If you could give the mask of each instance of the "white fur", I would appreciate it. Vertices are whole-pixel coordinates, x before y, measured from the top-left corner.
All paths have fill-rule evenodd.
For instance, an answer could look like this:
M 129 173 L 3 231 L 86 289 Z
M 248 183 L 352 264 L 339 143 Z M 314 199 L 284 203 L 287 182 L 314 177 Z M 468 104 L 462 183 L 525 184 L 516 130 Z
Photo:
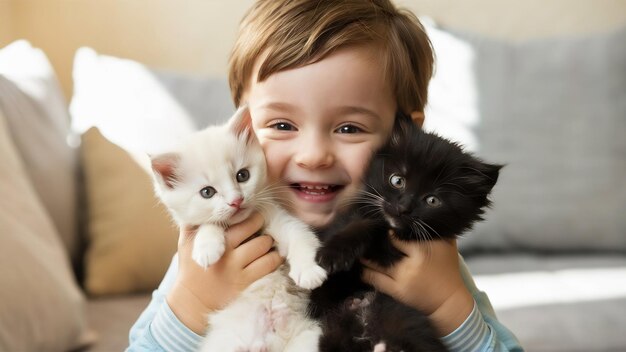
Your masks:
M 245 109 L 240 109 L 226 125 L 213 126 L 196 133 L 177 150 L 163 159 L 174 164 L 175 178 L 166 180 L 155 167 L 155 190 L 178 224 L 199 226 L 193 243 L 192 258 L 201 266 L 205 268 L 219 260 L 225 249 L 224 228 L 246 219 L 254 210 L 261 211 L 266 221 L 266 233 L 273 236 L 279 253 L 287 259 L 287 265 L 255 282 L 238 296 L 236 300 L 220 311 L 208 316 L 209 331 L 200 351 L 316 351 L 321 330 L 318 323 L 307 317 L 308 290 L 320 286 L 326 278 L 326 272 L 314 260 L 320 242 L 308 226 L 289 214 L 273 202 L 267 200 L 268 195 L 262 195 L 266 186 L 266 163 L 261 147 L 242 122 L 246 113 Z M 207 199 L 200 196 L 200 190 L 208 185 L 218 190 L 212 198 Z M 245 167 L 250 173 L 250 180 L 240 183 L 236 181 L 236 173 Z M 243 201 L 239 212 L 228 204 L 242 196 Z M 153 160 L 153 168 L 156 162 L 162 156 L 156 156 Z

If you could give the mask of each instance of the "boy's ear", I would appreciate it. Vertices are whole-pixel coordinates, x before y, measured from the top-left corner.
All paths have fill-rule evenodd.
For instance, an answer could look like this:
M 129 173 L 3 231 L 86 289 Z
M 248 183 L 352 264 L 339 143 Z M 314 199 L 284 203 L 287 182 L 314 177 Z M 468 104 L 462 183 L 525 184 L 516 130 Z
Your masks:
M 421 128 L 423 125 L 425 118 L 425 116 L 423 112 L 417 111 L 412 111 L 410 115 L 411 119 L 415 124 Z
M 247 105 L 243 105 L 239 107 L 235 113 L 230 119 L 228 123 L 230 129 L 237 137 L 245 139 L 249 143 L 257 139 L 253 132 L 251 122 L 251 118 L 249 110 Z
M 152 169 L 157 180 L 168 188 L 173 189 L 178 181 L 180 181 L 180 177 L 177 173 L 177 169 L 179 165 L 180 161 L 180 155 L 176 153 L 166 153 L 155 156 L 151 156 L 151 161 Z

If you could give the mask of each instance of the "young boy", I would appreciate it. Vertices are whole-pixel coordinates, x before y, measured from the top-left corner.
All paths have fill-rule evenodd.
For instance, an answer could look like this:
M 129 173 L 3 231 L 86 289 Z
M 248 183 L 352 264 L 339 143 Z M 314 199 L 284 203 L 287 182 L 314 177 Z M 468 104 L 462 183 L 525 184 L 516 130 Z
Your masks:
M 292 213 L 313 227 L 325 225 L 332 219 L 340 203 L 355 193 L 361 176 L 373 151 L 385 141 L 391 130 L 397 109 L 409 113 L 417 124 L 423 123 L 428 83 L 432 73 L 433 59 L 430 43 L 422 27 L 412 14 L 398 10 L 387 0 L 259 0 L 243 19 L 230 62 L 230 83 L 235 105 L 249 104 L 253 128 L 267 156 L 270 178 L 288 187 L 287 202 Z M 271 248 L 273 239 L 266 235 L 244 242 L 263 226 L 263 220 L 258 214 L 226 231 L 227 249 L 222 258 L 205 271 L 192 261 L 190 241 L 194 229 L 181 230 L 178 252 L 159 288 L 154 292 L 152 301 L 132 328 L 129 351 L 188 351 L 196 349 L 205 330 L 207 313 L 225 306 L 251 283 L 276 269 L 284 261 Z M 446 345 L 453 351 L 518 351 L 522 349 L 514 336 L 497 321 L 486 295 L 477 290 L 458 252 L 454 241 L 435 241 L 429 245 L 428 256 L 420 244 L 394 241 L 395 245 L 408 256 L 389 270 L 367 262 L 363 279 L 385 293 L 429 315 Z

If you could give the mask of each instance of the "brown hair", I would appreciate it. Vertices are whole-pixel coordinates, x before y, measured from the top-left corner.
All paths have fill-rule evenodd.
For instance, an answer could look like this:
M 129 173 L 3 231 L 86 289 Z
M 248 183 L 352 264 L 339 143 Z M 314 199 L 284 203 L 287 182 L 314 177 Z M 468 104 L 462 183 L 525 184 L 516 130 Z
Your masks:
M 335 50 L 353 45 L 374 44 L 380 49 L 384 71 L 388 78 L 400 109 L 404 112 L 423 111 L 427 100 L 427 86 L 432 75 L 434 58 L 430 42 L 421 23 L 411 12 L 397 8 L 388 0 L 258 0 L 247 13 L 241 22 L 237 39 L 230 58 L 229 81 L 233 99 L 236 106 L 240 106 L 242 96 L 250 81 L 257 59 L 263 58 L 256 79 L 260 82 L 277 72 L 307 65 L 321 60 Z

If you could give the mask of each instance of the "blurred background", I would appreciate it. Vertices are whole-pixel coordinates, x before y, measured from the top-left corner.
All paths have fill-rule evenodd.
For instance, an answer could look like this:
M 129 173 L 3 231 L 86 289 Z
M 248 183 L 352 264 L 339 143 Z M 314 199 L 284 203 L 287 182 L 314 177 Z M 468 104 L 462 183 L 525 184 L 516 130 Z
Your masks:
M 152 291 L 161 280 L 175 250 L 177 231 L 153 195 L 144 154 L 160 151 L 194 130 L 226 119 L 234 109 L 226 81 L 228 58 L 240 20 L 253 1 L 184 0 L 0 0 L 0 307 L 0 351 L 62 350 L 115 351 L 126 347 L 129 328 L 146 305 Z M 437 69 L 429 90 L 426 127 L 454 140 L 489 161 L 507 164 L 493 193 L 494 207 L 475 229 L 461 238 L 460 247 L 479 288 L 488 294 L 500 320 L 514 332 L 528 351 L 626 351 L 626 194 L 626 20 L 626 0 L 531 0 L 399 0 L 395 3 L 416 13 L 425 26 L 437 55 Z
M 75 50 L 82 46 L 89 46 L 102 53 L 137 60 L 150 66 L 202 75 L 221 76 L 227 74 L 227 60 L 240 19 L 253 2 L 252 0 L 223 1 L 213 0 L 186 0 L 181 2 L 162 0 L 1 0 L 0 5 L 0 45 L 6 45 L 18 38 L 26 38 L 35 46 L 45 51 L 59 76 L 65 95 L 71 97 L 71 67 Z M 623 26 L 626 21 L 625 4 L 622 0 L 581 1 L 555 0 L 549 1 L 531 0 L 520 4 L 513 1 L 481 0 L 468 1 L 440 0 L 397 0 L 397 4 L 412 10 L 415 14 L 430 16 L 439 24 L 485 34 L 491 37 L 517 41 L 565 35 L 574 35 L 603 32 Z

